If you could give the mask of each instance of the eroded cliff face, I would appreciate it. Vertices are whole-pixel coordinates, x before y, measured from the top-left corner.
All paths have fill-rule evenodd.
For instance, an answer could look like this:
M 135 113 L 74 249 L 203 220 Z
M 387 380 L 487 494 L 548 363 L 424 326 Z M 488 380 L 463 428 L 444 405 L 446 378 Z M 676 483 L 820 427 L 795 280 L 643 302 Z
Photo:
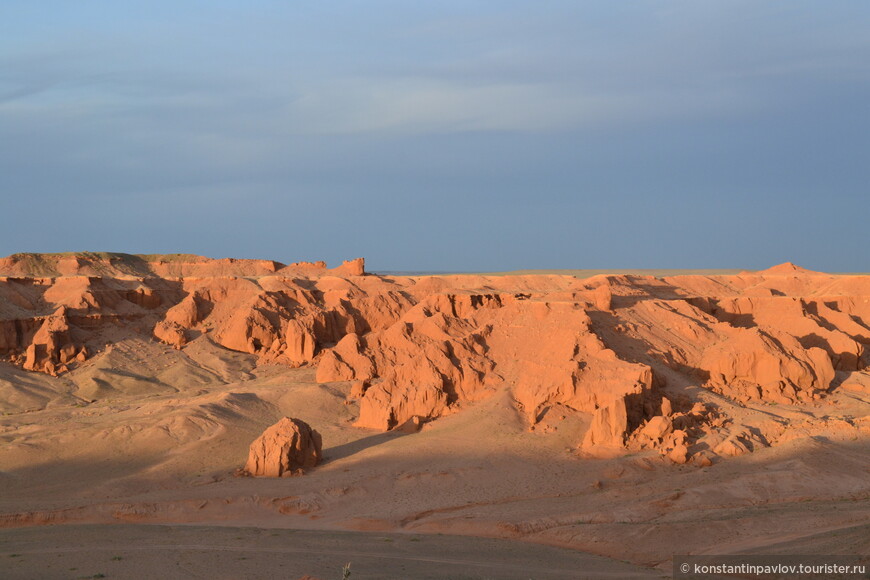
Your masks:
M 589 413 L 627 396 L 640 405 L 653 384 L 650 366 L 624 361 L 602 343 L 592 330 L 586 302 L 533 299 L 530 294 L 466 294 L 428 295 L 385 330 L 369 332 L 366 336 L 348 335 L 322 356 L 317 375 L 319 381 L 364 380 L 372 383 L 362 398 L 358 426 L 386 430 L 415 416 L 428 420 L 457 409 L 464 403 L 482 399 L 502 387 L 511 388 L 517 404 L 532 425 L 546 408 L 558 404 Z
M 582 452 L 599 456 L 653 448 L 672 461 L 704 463 L 771 444 L 781 433 L 734 421 L 727 410 L 746 405 L 809 405 L 843 382 L 861 388 L 870 335 L 870 277 L 828 275 L 806 271 L 789 264 L 734 276 L 680 276 L 664 278 L 618 275 L 579 279 L 572 276 L 482 276 L 386 277 L 366 275 L 361 258 L 329 271 L 323 263 L 280 264 L 272 261 L 213 260 L 192 256 L 128 256 L 120 254 L 18 255 L 0 261 L 0 355 L 27 370 L 61 375 L 128 336 L 146 337 L 181 350 L 201 340 L 256 356 L 261 363 L 315 367 L 318 382 L 355 381 L 351 399 L 360 403 L 356 426 L 383 430 L 430 421 L 506 390 L 531 429 L 558 428 L 552 417 L 575 414 L 585 426 L 575 443 Z M 863 428 L 857 417 L 843 424 Z
M 0 353 L 27 369 L 56 375 L 67 371 L 93 353 L 127 335 L 147 335 L 179 349 L 202 335 L 229 349 L 254 354 L 266 361 L 298 366 L 313 361 L 320 345 L 332 344 L 349 332 L 365 332 L 393 318 L 406 301 L 398 293 L 384 292 L 370 297 L 351 281 L 364 275 L 364 262 L 359 258 L 329 271 L 323 263 L 283 264 L 250 260 L 214 260 L 183 256 L 171 262 L 159 257 L 145 263 L 141 257 L 112 254 L 105 260 L 86 253 L 83 257 L 29 255 L 0 260 L 0 273 L 16 272 L 21 275 L 0 277 Z M 28 265 L 51 276 L 29 276 L 23 268 Z M 105 272 L 105 277 L 79 273 Z

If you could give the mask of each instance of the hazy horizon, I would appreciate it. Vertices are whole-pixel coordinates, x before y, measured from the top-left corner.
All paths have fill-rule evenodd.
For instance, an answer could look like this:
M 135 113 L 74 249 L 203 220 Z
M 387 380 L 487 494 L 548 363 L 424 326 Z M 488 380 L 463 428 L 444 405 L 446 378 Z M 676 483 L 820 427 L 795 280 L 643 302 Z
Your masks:
M 2 199 L 0 255 L 22 252 L 106 251 L 329 262 L 364 256 L 371 271 L 506 271 L 522 269 L 762 269 L 787 260 L 816 271 L 870 271 L 870 258 L 860 253 L 870 171 L 870 6 L 865 3 L 765 2 L 444 2 L 437 5 L 376 1 L 334 5 L 272 2 L 154 2 L 138 6 L 106 2 L 12 2 L 0 6 L 0 193 Z

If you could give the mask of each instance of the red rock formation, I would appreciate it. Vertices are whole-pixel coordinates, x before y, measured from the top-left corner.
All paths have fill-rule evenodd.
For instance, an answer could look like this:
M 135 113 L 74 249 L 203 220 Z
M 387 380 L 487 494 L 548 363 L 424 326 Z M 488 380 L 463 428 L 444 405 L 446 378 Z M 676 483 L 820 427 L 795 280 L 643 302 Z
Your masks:
M 349 261 L 344 261 L 342 265 L 332 270 L 332 274 L 339 276 L 362 276 L 366 274 L 365 269 L 365 263 L 364 258 L 357 258 Z
M 804 349 L 794 337 L 769 329 L 765 332 L 757 329 L 739 329 L 732 337 L 706 350 L 699 366 L 710 373 L 709 386 L 715 390 L 742 402 L 754 400 L 788 403 L 811 398 L 817 390 L 827 390 L 834 376 L 834 370 L 829 357 L 821 348 Z
M 128 333 L 147 333 L 175 348 L 181 348 L 202 334 L 210 334 L 215 341 L 228 348 L 258 355 L 263 359 L 296 366 L 311 362 L 323 344 L 331 345 L 349 332 L 369 330 L 392 322 L 409 301 L 393 291 L 368 293 L 352 283 L 333 291 L 336 270 L 356 277 L 363 269 L 362 259 L 349 262 L 331 272 L 322 263 L 286 268 L 276 262 L 248 260 L 212 260 L 195 256 L 142 256 L 85 253 L 72 255 L 21 254 L 0 260 L 0 271 L 23 276 L 19 278 L 0 278 L 0 353 L 31 370 L 53 373 L 63 372 L 90 353 L 101 351 L 107 344 L 102 331 L 121 323 Z M 67 308 L 63 317 L 53 314 L 61 307 Z M 324 290 L 310 286 L 322 281 Z M 51 318 L 53 326 L 45 326 L 46 317 Z M 238 274 L 260 278 L 239 278 Z
M 628 429 L 628 416 L 625 399 L 621 397 L 613 400 L 608 404 L 596 410 L 593 415 L 592 423 L 583 440 L 582 447 L 587 450 L 597 450 L 623 449 Z
M 771 267 L 767 269 L 757 272 L 758 274 L 767 275 L 825 275 L 825 274 L 805 269 L 790 262 L 786 262 Z
M 154 336 L 159 340 L 176 348 L 181 348 L 189 342 L 189 337 L 185 328 L 179 324 L 172 321 L 164 320 L 157 323 L 153 331 Z
M 130 335 L 148 336 L 181 350 L 201 339 L 254 356 L 258 361 L 296 366 L 317 364 L 317 381 L 356 381 L 348 402 L 359 402 L 358 426 L 384 430 L 433 420 L 503 390 L 508 392 L 531 427 L 555 407 L 584 415 L 591 429 L 576 442 L 587 453 L 656 449 L 675 462 L 704 460 L 766 445 L 763 439 L 753 440 L 704 405 L 696 409 L 700 392 L 742 405 L 797 404 L 822 396 L 839 383 L 835 373 L 860 375 L 867 364 L 870 339 L 870 276 L 828 276 L 788 264 L 733 276 L 670 276 L 602 275 L 583 280 L 568 276 L 481 276 L 383 277 L 366 275 L 362 258 L 328 271 L 324 263 L 283 264 L 253 260 L 215 260 L 189 255 L 141 256 L 85 253 L 64 255 L 21 254 L 0 260 L 0 328 L 0 355 L 27 369 L 57 375 Z M 838 388 L 864 392 L 863 382 L 851 379 Z
M 326 264 L 322 262 L 300 262 L 287 266 L 273 260 L 215 259 L 189 254 L 166 254 L 140 255 L 100 252 L 81 252 L 61 254 L 16 254 L 0 259 L 0 276 L 51 277 L 79 276 L 122 277 L 128 276 L 143 277 L 206 277 L 229 276 L 269 276 L 283 270 L 306 270 L 315 275 L 326 273 Z M 359 258 L 345 263 L 331 271 L 337 275 L 350 275 L 359 276 L 364 274 L 364 260 Z
M 322 439 L 319 433 L 311 428 L 307 423 L 298 419 L 284 417 L 275 424 L 268 428 L 251 444 L 247 461 L 243 470 L 254 476 L 271 477 L 279 477 L 297 474 L 302 470 L 312 468 L 319 464 L 322 458 Z
M 350 399 L 359 399 L 363 397 L 366 391 L 371 385 L 366 381 L 354 381 L 351 386 L 351 390 L 349 396 Z
M 322 358 L 317 375 L 319 381 L 376 379 L 361 399 L 358 426 L 388 429 L 415 416 L 431 419 L 449 412 L 462 403 L 475 401 L 492 393 L 498 384 L 515 384 L 514 395 L 532 423 L 547 406 L 562 404 L 574 409 L 590 412 L 628 394 L 641 395 L 652 384 L 652 376 L 649 367 L 620 360 L 613 351 L 607 350 L 590 329 L 590 319 L 580 306 L 561 303 L 549 303 L 508 295 L 447 294 L 429 297 L 409 311 L 390 328 L 361 337 L 349 334 Z
M 70 328 L 67 318 L 67 309 L 62 306 L 51 315 L 45 318 L 42 324 L 32 338 L 25 351 L 23 366 L 26 370 L 41 371 L 54 375 L 67 369 L 66 365 L 74 360 L 81 354 L 86 352 L 83 348 L 75 345 L 70 334 Z

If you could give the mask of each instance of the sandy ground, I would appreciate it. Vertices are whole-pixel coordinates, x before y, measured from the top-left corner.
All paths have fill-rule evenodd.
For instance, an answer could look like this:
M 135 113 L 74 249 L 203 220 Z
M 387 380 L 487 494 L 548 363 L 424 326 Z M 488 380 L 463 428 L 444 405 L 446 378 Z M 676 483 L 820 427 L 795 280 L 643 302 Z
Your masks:
M 790 548 L 838 553 L 870 553 L 870 500 L 870 448 L 866 440 L 839 441 L 804 439 L 704 468 L 672 465 L 644 453 L 608 460 L 579 458 L 572 444 L 585 426 L 579 423 L 548 433 L 530 431 L 505 396 L 497 396 L 439 420 L 412 435 L 366 431 L 350 427 L 354 405 L 345 405 L 347 383 L 315 384 L 312 370 L 270 366 L 254 368 L 253 357 L 203 345 L 213 356 L 194 386 L 181 352 L 145 342 L 119 346 L 112 361 L 119 395 L 86 406 L 50 405 L 42 410 L 1 418 L 0 522 L 3 526 L 3 576 L 22 570 L 23 577 L 44 577 L 50 560 L 33 556 L 57 548 L 57 578 L 77 567 L 83 574 L 130 575 L 130 562 L 162 575 L 168 562 L 185 562 L 171 574 L 201 576 L 211 566 L 232 576 L 258 555 L 244 551 L 247 540 L 231 541 L 232 551 L 218 566 L 207 548 L 230 538 L 263 539 L 282 530 L 351 530 L 374 533 L 355 535 L 302 535 L 311 546 L 320 538 L 337 538 L 334 551 L 305 558 L 300 573 L 325 574 L 358 553 L 359 576 L 380 557 L 378 550 L 351 550 L 356 545 L 376 546 L 386 538 L 426 538 L 408 548 L 409 561 L 389 560 L 389 566 L 406 566 L 410 577 L 510 577 L 504 569 L 484 567 L 504 560 L 504 553 L 521 554 L 520 562 L 548 562 L 534 577 L 579 577 L 569 571 L 592 553 L 667 572 L 673 553 L 733 553 Z M 249 442 L 268 424 L 285 413 L 319 426 L 324 436 L 325 463 L 304 476 L 274 480 L 233 476 L 233 470 L 243 463 Z M 179 390 L 142 396 L 141 379 L 123 366 L 140 364 L 137 356 L 166 371 L 161 380 Z M 144 540 L 168 543 L 169 530 L 191 549 L 182 551 L 161 548 L 144 554 L 127 548 Z M 525 551 L 497 542 L 479 550 L 477 540 L 436 535 L 457 534 L 526 540 Z M 259 562 L 258 574 L 300 561 L 296 552 Z M 443 572 L 425 567 L 427 557 L 461 562 Z M 221 527 L 148 528 L 141 523 L 182 523 Z M 99 358 L 78 373 L 103 372 Z M 90 547 L 78 555 L 69 552 L 77 542 Z M 79 524 L 120 523 L 135 525 L 83 527 Z M 58 388 L 56 379 L 40 375 L 38 380 Z M 574 548 L 556 552 L 540 544 Z M 4 365 L 6 375 L 21 372 Z M 246 527 L 237 533 L 222 526 Z
M 349 562 L 352 579 L 500 579 L 661 578 L 662 574 L 629 564 L 576 551 L 505 540 L 437 535 L 313 531 L 227 527 L 133 525 L 99 526 L 71 525 L 0 530 L 0 572 L 3 578 L 205 578 L 297 578 L 307 574 L 326 579 L 342 577 L 343 566 Z

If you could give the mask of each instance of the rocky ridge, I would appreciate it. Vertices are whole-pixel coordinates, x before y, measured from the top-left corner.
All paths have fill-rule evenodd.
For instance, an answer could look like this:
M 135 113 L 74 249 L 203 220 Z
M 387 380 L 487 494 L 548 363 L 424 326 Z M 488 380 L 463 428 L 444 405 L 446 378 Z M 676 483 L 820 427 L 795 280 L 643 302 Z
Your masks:
M 356 426 L 384 430 L 429 422 L 506 390 L 531 430 L 559 429 L 558 416 L 578 416 L 586 426 L 575 442 L 581 453 L 599 456 L 653 448 L 673 462 L 704 464 L 775 443 L 784 430 L 734 422 L 728 409 L 750 405 L 811 405 L 842 384 L 862 386 L 870 338 L 870 276 L 836 276 L 807 271 L 790 264 L 734 276 L 650 276 L 604 275 L 586 279 L 558 275 L 401 277 L 366 275 L 361 258 L 329 271 L 323 263 L 282 264 L 263 260 L 214 260 L 193 256 L 132 256 L 120 254 L 26 255 L 0 259 L 0 355 L 27 370 L 62 376 L 127 336 L 149 337 L 179 350 L 203 340 L 255 356 L 263 364 L 317 367 L 318 382 L 354 381 L 350 402 L 359 405 Z M 843 417 L 841 429 L 867 430 L 866 417 Z

